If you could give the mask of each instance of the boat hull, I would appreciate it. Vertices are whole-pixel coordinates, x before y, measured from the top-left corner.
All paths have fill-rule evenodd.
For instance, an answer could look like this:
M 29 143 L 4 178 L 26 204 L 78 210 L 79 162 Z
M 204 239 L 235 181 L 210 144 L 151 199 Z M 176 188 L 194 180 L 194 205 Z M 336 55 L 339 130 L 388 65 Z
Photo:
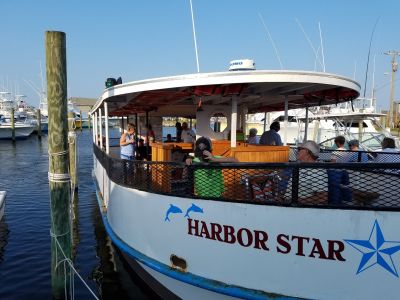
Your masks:
M 21 139 L 26 138 L 34 132 L 35 127 L 34 125 L 16 124 L 15 125 L 15 138 L 19 138 Z M 0 139 L 11 139 L 12 137 L 12 131 L 11 124 L 0 124 Z
M 396 297 L 400 292 L 396 267 L 400 265 L 400 251 L 384 258 L 389 262 L 387 266 L 372 259 L 363 265 L 365 259 L 359 245 L 367 243 L 377 245 L 377 240 L 370 237 L 384 231 L 386 246 L 399 245 L 398 225 L 400 221 L 399 213 L 392 211 L 373 211 L 285 207 L 183 198 L 150 193 L 124 187 L 112 182 L 99 162 L 94 159 L 94 170 L 98 191 L 99 201 L 107 231 L 116 246 L 140 263 L 149 274 L 179 297 L 204 298 L 236 297 L 250 299 L 292 297 L 328 299 L 373 299 L 389 293 L 389 297 Z

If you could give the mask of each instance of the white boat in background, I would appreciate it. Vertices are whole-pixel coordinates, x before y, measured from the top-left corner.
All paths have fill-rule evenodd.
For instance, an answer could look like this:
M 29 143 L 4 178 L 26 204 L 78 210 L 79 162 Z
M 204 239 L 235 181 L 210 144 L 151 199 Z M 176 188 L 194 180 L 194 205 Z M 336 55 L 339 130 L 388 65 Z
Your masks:
M 373 151 L 381 148 L 381 143 L 384 137 L 390 137 L 396 140 L 398 145 L 398 138 L 392 136 L 388 130 L 381 125 L 380 120 L 386 114 L 377 113 L 375 107 L 375 100 L 371 98 L 359 98 L 349 102 L 332 105 L 309 108 L 308 115 L 308 121 L 307 136 L 305 136 L 306 109 L 292 109 L 288 111 L 288 122 L 285 126 L 285 116 L 284 112 L 272 112 L 265 114 L 257 114 L 249 118 L 253 125 L 256 124 L 261 127 L 265 117 L 266 130 L 268 130 L 271 122 L 280 122 L 282 140 L 291 145 L 297 145 L 303 142 L 304 139 L 309 140 L 313 140 L 319 144 L 324 148 L 334 148 L 334 138 L 339 135 L 344 136 L 347 141 L 355 139 L 359 140 L 361 148 L 369 151 Z
M 15 121 L 14 126 L 15 138 L 20 139 L 26 138 L 32 134 L 36 127 L 34 123 L 28 122 L 23 122 Z M 0 115 L 0 139 L 11 139 L 12 137 L 12 125 L 10 121 L 5 119 L 4 115 Z
M 32 133 L 35 129 L 35 125 L 31 124 L 20 123 L 16 122 L 15 125 L 15 138 L 19 139 L 20 138 L 26 138 L 32 134 Z M 12 127 L 11 123 L 4 123 L 0 122 L 0 139 L 11 139 L 12 137 Z
M 265 112 L 325 104 L 333 104 L 355 99 L 359 96 L 360 85 L 353 80 L 333 74 L 299 71 L 260 71 L 200 73 L 132 82 L 113 86 L 106 89 L 92 110 L 93 127 L 94 175 L 99 205 L 107 232 L 115 246 L 129 258 L 136 271 L 152 285 L 163 288 L 162 298 L 178 297 L 185 299 L 277 299 L 291 297 L 318 299 L 358 299 L 397 298 L 400 293 L 398 269 L 400 265 L 400 235 L 398 230 L 400 205 L 398 194 L 400 164 L 355 163 L 351 164 L 316 163 L 312 164 L 288 163 L 289 146 L 253 146 L 237 141 L 234 133 L 229 141 L 225 140 L 228 131 L 235 132 L 244 125 L 245 113 Z M 156 142 L 152 144 L 152 161 L 127 161 L 119 158 L 118 149 L 111 149 L 108 128 L 108 117 L 118 116 L 135 120 L 135 115 L 196 117 L 196 134 L 213 139 L 213 153 L 236 157 L 240 163 L 204 164 L 190 165 L 171 161 L 171 151 L 193 151 L 193 144 Z M 215 132 L 210 126 L 210 116 L 227 115 L 228 125 L 224 132 Z M 347 189 L 331 180 L 344 171 L 349 175 Z M 300 191 L 310 192 L 310 198 L 304 198 Z M 291 172 L 290 185 L 286 176 L 284 170 Z M 304 170 L 313 177 L 304 176 Z M 99 126 L 105 120 L 105 127 Z
M 14 118 L 15 138 L 25 138 L 29 136 L 35 129 L 35 125 L 26 113 L 27 112 L 18 109 L 22 108 L 17 105 L 15 100 L 10 99 L 10 92 L 0 92 L 0 139 L 12 139 L 12 131 L 11 118 L 13 110 L 14 112 Z M 17 98 L 21 100 L 23 95 L 17 95 Z
M 3 217 L 5 209 L 5 198 L 7 193 L 5 192 L 7 191 L 0 191 L 0 222 Z

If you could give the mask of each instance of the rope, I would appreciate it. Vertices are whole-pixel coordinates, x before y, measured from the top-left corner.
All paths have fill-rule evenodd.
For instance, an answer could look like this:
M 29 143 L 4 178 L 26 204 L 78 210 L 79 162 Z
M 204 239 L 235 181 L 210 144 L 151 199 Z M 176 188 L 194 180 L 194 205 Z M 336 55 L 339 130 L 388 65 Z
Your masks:
M 48 172 L 48 178 L 50 182 L 57 182 L 61 183 L 70 181 L 70 177 L 71 178 L 69 173 L 54 173 Z
M 71 234 L 71 242 L 73 237 L 70 231 L 57 235 L 50 231 L 50 236 L 55 240 L 56 244 L 55 251 L 56 262 L 55 270 L 62 264 L 64 269 L 64 287 L 65 299 L 68 299 L 67 282 L 67 263 L 73 272 L 69 272 L 70 280 L 70 284 L 69 289 L 70 299 L 73 300 L 75 295 L 74 290 L 74 274 L 76 274 L 81 281 L 93 296 L 96 300 L 100 300 L 99 299 L 75 268 L 71 259 L 66 256 L 57 238 Z M 73 207 L 73 202 L 75 194 L 75 187 L 71 181 L 71 177 L 69 173 L 54 173 L 48 172 L 48 177 L 49 181 L 54 182 L 61 182 L 63 183 L 70 182 L 70 205 L 69 209 L 70 215 L 70 228 L 73 228 L 72 222 L 72 218 L 75 218 Z M 75 148 L 75 153 L 77 154 L 76 136 L 76 132 L 69 132 L 68 137 L 68 144 L 74 144 Z M 51 153 L 49 151 L 49 157 L 50 163 L 54 163 L 51 160 L 52 157 L 66 155 L 70 152 L 68 151 L 70 150 L 60 151 L 61 152 Z M 58 261 L 58 255 L 59 251 L 62 254 L 63 258 L 62 260 Z M 51 219 L 54 229 L 53 215 L 50 207 Z M 77 170 L 77 160 L 75 160 L 75 170 Z
M 69 151 L 68 149 L 64 151 L 51 153 L 49 150 L 48 154 L 51 156 L 59 156 L 67 154 Z
M 99 299 L 96 295 L 91 289 L 75 268 L 71 259 L 67 258 L 57 238 L 58 237 L 64 235 L 66 235 L 68 232 L 61 235 L 56 235 L 50 231 L 50 236 L 55 239 L 56 244 L 60 251 L 64 259 L 60 260 L 56 265 L 56 270 L 62 262 L 63 264 L 64 262 L 64 274 L 66 274 L 66 272 L 65 263 L 69 263 L 68 264 L 73 271 L 78 277 L 89 291 L 93 296 L 95 299 L 99 300 Z M 66 281 L 65 283 L 65 288 L 66 286 Z

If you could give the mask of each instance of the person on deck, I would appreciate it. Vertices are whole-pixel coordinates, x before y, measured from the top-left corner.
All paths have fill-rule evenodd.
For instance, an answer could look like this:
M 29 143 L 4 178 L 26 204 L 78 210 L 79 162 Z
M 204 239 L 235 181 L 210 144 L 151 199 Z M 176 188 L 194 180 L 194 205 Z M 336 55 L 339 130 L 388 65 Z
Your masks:
M 327 204 L 328 196 L 327 190 L 328 184 L 328 177 L 325 169 L 317 168 L 305 168 L 300 166 L 298 180 L 298 202 L 302 204 L 314 205 L 317 204 Z M 320 152 L 320 148 L 318 144 L 313 141 L 309 140 L 298 146 L 297 161 L 300 163 L 317 163 Z M 280 194 L 284 195 L 285 203 L 287 199 L 292 199 L 292 190 L 293 186 L 292 177 L 292 173 L 293 169 L 289 168 L 282 171 L 280 175 L 281 179 L 278 184 L 278 187 Z
M 247 142 L 249 144 L 258 144 L 259 142 L 259 137 L 257 136 L 257 132 L 258 132 L 256 128 L 251 128 L 249 131 L 249 136 Z
M 359 152 L 359 141 L 355 139 L 348 142 L 349 149 L 354 152 L 349 154 L 348 162 L 368 162 L 368 157 L 367 153 L 363 152 Z
M 382 150 L 377 151 L 378 153 L 375 159 L 374 162 L 383 163 L 400 162 L 400 152 L 396 147 L 394 138 L 386 137 L 381 141 Z
M 182 134 L 182 126 L 180 122 L 176 122 L 176 126 L 175 124 L 176 130 L 176 142 L 181 142 L 182 140 L 181 136 Z
M 280 131 L 280 126 L 279 122 L 273 122 L 270 126 L 270 130 L 265 132 L 261 135 L 259 143 L 261 144 L 259 145 L 265 145 L 282 146 L 283 144 L 280 136 L 278 133 L 279 129 Z
M 172 139 L 172 135 L 171 134 L 167 134 L 166 140 L 163 142 L 168 143 L 174 142 Z
M 135 160 L 136 143 L 135 138 L 135 127 L 132 123 L 128 123 L 127 127 L 127 131 L 122 134 L 120 140 L 120 156 L 122 159 L 131 160 Z
M 186 143 L 193 143 L 195 140 L 196 136 L 193 130 L 188 128 L 188 126 L 187 122 L 183 122 L 182 125 L 182 130 L 181 137 L 183 142 Z
M 195 192 L 198 196 L 211 197 L 220 197 L 224 191 L 224 181 L 221 169 L 209 168 L 196 168 L 194 172 L 194 184 Z M 186 159 L 186 165 L 194 165 L 203 163 L 205 164 L 209 162 L 210 164 L 214 163 L 231 162 L 238 162 L 237 158 L 231 157 L 225 157 L 215 156 L 211 153 L 212 149 L 212 143 L 210 139 L 206 137 L 201 137 L 196 140 L 194 153 L 195 157 L 193 158 L 190 157 Z
M 337 148 L 336 151 L 333 152 L 331 158 L 331 162 L 342 162 L 340 163 L 348 162 L 348 153 L 346 152 L 345 143 L 346 141 L 344 136 L 337 136 L 336 138 L 335 136 L 334 142 Z
M 155 140 L 155 134 L 152 128 L 152 126 L 153 125 L 149 124 L 145 126 L 146 131 L 145 132 L 144 136 L 143 136 L 145 140 L 145 146 L 150 145 L 150 142 L 154 142 Z
M 147 160 L 147 148 L 144 143 L 144 139 L 140 138 L 138 141 L 138 146 L 136 148 L 136 159 L 139 160 Z

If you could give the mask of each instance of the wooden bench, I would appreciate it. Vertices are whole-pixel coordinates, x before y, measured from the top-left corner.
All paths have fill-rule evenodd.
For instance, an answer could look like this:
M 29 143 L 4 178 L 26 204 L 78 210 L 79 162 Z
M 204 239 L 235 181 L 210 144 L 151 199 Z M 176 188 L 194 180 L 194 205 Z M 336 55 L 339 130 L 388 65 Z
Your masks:
M 193 143 L 168 143 L 154 142 L 150 144 L 151 148 L 152 157 L 152 161 L 157 162 L 169 162 L 174 161 L 174 152 L 176 151 L 183 154 L 193 152 Z M 156 164 L 152 166 L 152 170 L 151 174 L 152 178 L 152 183 L 159 191 L 167 193 L 171 193 L 171 183 L 175 180 L 179 180 L 177 176 L 181 170 L 177 168 L 172 168 L 170 165 Z

